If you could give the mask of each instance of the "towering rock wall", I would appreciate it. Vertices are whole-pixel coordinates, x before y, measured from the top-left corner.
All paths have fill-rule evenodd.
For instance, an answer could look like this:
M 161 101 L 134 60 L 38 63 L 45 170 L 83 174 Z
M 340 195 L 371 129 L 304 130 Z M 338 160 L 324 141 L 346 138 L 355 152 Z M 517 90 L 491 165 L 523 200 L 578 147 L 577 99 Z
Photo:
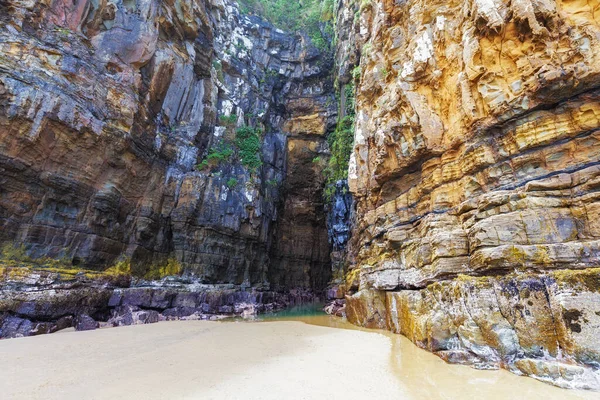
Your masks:
M 152 276 L 168 266 L 206 283 L 229 283 L 249 285 L 285 289 L 296 287 L 322 289 L 328 279 L 328 246 L 311 249 L 326 233 L 324 218 L 319 214 L 315 186 L 300 189 L 293 181 L 310 181 L 318 168 L 301 160 L 322 152 L 323 137 L 334 115 L 326 58 L 300 35 L 284 33 L 258 18 L 239 15 L 237 4 L 228 1 L 190 0 L 167 2 L 151 0 L 118 1 L 52 0 L 33 2 L 14 0 L 0 3 L 0 242 L 15 247 L 24 246 L 29 257 L 59 259 L 70 267 L 102 270 L 126 261 L 136 276 Z M 235 154 L 217 165 L 211 160 L 199 170 L 195 165 L 235 142 L 235 129 L 244 126 L 261 129 L 260 147 L 262 166 L 250 168 Z M 306 208 L 304 220 L 295 230 L 293 213 Z M 273 263 L 269 254 L 276 247 L 277 258 Z M 274 225 L 281 215 L 288 222 Z M 306 190 L 311 194 L 298 195 L 293 191 Z
M 354 122 L 354 96 L 360 52 L 356 42 L 358 31 L 358 4 L 353 0 L 339 0 L 334 3 L 333 15 L 335 15 L 333 21 L 335 37 L 334 42 L 335 65 L 334 74 L 335 89 L 338 102 L 338 117 L 336 129 L 329 138 L 330 146 L 330 160 L 336 161 L 329 164 L 326 194 L 327 201 L 326 209 L 329 240 L 331 244 L 331 257 L 332 278 L 327 296 L 328 300 L 336 300 L 335 303 L 341 303 L 344 295 L 343 282 L 344 275 L 347 271 L 348 261 L 347 247 L 350 236 L 350 225 L 353 218 L 354 206 L 352 194 L 349 192 L 347 179 L 342 179 L 344 174 L 337 175 L 335 170 L 339 167 L 348 170 L 341 160 L 346 160 L 350 153 L 345 151 L 346 147 L 351 147 Z M 345 145 L 346 135 L 349 143 Z
M 328 152 L 326 137 L 336 123 L 336 112 L 330 71 L 333 66 L 333 58 L 329 55 L 325 55 L 318 62 L 320 74 L 304 80 L 303 95 L 288 101 L 286 105 L 289 116 L 282 129 L 290 134 L 287 144 L 287 173 L 282 187 L 285 199 L 276 223 L 277 227 L 271 253 L 270 281 L 278 287 L 293 287 L 297 286 L 322 289 L 326 287 L 331 277 L 330 256 L 330 247 L 327 234 L 323 196 L 324 179 L 322 174 Z
M 240 15 L 236 2 L 216 0 L 31 1 L 9 0 L 0 2 L 0 338 L 52 332 L 70 325 L 85 329 L 98 325 L 94 320 L 111 325 L 154 322 L 166 318 L 206 318 L 208 314 L 256 313 L 298 301 L 307 301 L 324 289 L 330 278 L 329 249 L 321 192 L 321 164 L 311 161 L 327 152 L 324 137 L 336 120 L 330 77 L 332 59 L 316 49 L 304 35 L 284 32 L 255 16 Z
M 357 42 L 361 50 L 361 78 L 357 93 L 355 148 L 349 166 L 349 185 L 357 204 L 350 254 L 355 268 L 347 277 L 350 288 L 357 277 L 359 292 L 347 297 L 347 317 L 357 324 L 392 329 L 450 361 L 485 367 L 502 367 L 563 386 L 600 388 L 600 271 L 600 244 L 598 183 L 600 176 L 600 39 L 599 2 L 504 0 L 482 1 L 373 1 L 361 4 Z

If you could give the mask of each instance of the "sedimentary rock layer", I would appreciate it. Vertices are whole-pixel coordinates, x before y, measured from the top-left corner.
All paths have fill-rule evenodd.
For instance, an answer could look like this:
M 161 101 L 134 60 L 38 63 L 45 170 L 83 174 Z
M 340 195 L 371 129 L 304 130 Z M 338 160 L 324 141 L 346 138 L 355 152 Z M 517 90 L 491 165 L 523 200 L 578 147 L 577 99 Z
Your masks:
M 0 339 L 28 336 L 50 333 L 70 327 L 80 330 L 87 330 L 99 327 L 154 323 L 159 321 L 179 319 L 216 319 L 234 316 L 253 318 L 258 314 L 275 311 L 294 305 L 314 301 L 314 293 L 307 289 L 293 289 L 284 293 L 249 288 L 231 284 L 202 284 L 192 279 L 172 276 L 159 281 L 131 280 L 130 276 L 117 273 L 113 271 L 101 272 L 87 270 L 59 269 L 40 266 L 33 267 L 21 265 L 0 268 Z
M 375 0 L 361 7 L 357 40 L 361 50 L 361 78 L 357 93 L 357 115 L 354 152 L 349 167 L 349 186 L 356 199 L 357 207 L 349 258 L 356 265 L 349 282 L 359 275 L 360 292 L 348 298 L 347 311 L 358 324 L 383 327 L 381 307 L 385 304 L 389 327 L 430 350 L 442 352 L 449 361 L 500 366 L 562 385 L 598 387 L 597 378 L 584 379 L 598 365 L 599 349 L 585 341 L 600 334 L 600 326 L 594 317 L 600 260 L 600 193 L 600 21 L 595 13 L 600 3 L 510 1 L 390 2 Z M 561 276 L 587 276 L 585 287 Z M 520 332 L 533 333 L 528 345 L 519 338 Z M 592 313 L 573 324 L 562 321 Z M 557 330 L 551 346 L 545 333 Z M 522 306 L 508 312 L 510 302 Z M 462 275 L 484 276 L 481 281 Z
M 588 269 L 583 271 L 558 271 L 542 275 L 511 274 L 503 277 L 461 277 L 457 279 L 435 283 L 422 290 L 385 291 L 362 290 L 347 299 L 346 311 L 349 321 L 366 327 L 387 329 L 406 336 L 419 346 L 435 353 L 449 362 L 474 365 L 479 368 L 506 368 L 515 373 L 527 375 L 562 386 L 598 390 L 600 386 L 600 372 L 596 369 L 600 359 L 600 349 L 596 334 L 600 328 L 600 269 Z
M 173 1 L 138 0 L 125 2 L 52 0 L 33 2 L 15 0 L 0 2 L 0 219 L 0 242 L 24 247 L 30 256 L 65 260 L 75 268 L 106 269 L 126 259 L 135 275 L 144 276 L 175 261 L 182 272 L 206 283 L 228 283 L 287 289 L 295 287 L 322 289 L 329 278 L 328 250 L 322 204 L 317 182 L 298 197 L 284 181 L 310 181 L 321 172 L 306 160 L 325 153 L 324 136 L 335 117 L 326 58 L 302 35 L 283 32 L 255 16 L 242 16 L 234 2 L 215 0 Z M 236 127 L 247 126 L 260 130 L 260 167 L 250 168 L 238 157 L 196 168 L 210 154 L 214 154 L 224 142 L 233 143 Z M 296 228 L 292 210 L 304 209 L 305 220 Z M 274 226 L 281 214 L 286 221 Z M 320 245 L 318 252 L 311 249 L 315 243 Z M 269 254 L 278 254 L 273 263 Z

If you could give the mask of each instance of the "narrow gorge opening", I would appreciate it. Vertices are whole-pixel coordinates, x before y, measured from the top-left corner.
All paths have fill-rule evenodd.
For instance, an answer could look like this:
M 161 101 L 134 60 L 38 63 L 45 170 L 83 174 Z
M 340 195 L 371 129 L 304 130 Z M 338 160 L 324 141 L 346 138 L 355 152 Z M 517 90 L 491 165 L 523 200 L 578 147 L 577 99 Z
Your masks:
M 3 287 L 13 294 L 35 289 L 49 295 L 33 301 L 50 309 L 43 313 L 22 308 L 31 300 L 9 298 L 3 314 L 2 336 L 28 335 L 32 331 L 52 331 L 81 319 L 119 324 L 145 319 L 250 313 L 254 314 L 323 298 L 333 276 L 327 212 L 336 181 L 344 174 L 351 146 L 351 126 L 346 125 L 344 155 L 333 171 L 329 166 L 331 139 L 339 131 L 333 15 L 334 2 L 309 1 L 289 10 L 282 1 L 254 2 L 181 2 L 169 6 L 156 1 L 106 2 L 100 3 L 57 1 L 32 7 L 20 1 L 2 2 L 3 43 L 0 85 L 2 137 L 2 245 Z M 84 288 L 65 291 L 62 301 L 52 295 L 54 289 Z M 84 308 L 76 304 L 90 291 L 93 295 Z M 349 228 L 341 228 L 339 206 L 336 225 L 347 237 Z M 25 53 L 35 57 L 29 65 L 22 60 Z M 9 43 L 20 43 L 19 51 L 11 49 Z
M 600 389 L 600 239 L 598 182 L 600 178 L 600 21 L 597 17 L 598 0 L 579 2 L 512 0 L 393 1 L 383 0 L 44 0 L 0 0 L 0 339 L 30 336 L 72 328 L 80 330 L 172 320 L 253 317 L 301 304 L 328 301 L 324 310 L 357 326 L 396 333 L 447 362 L 507 371 L 570 389 Z M 316 317 L 321 325 L 349 327 L 340 319 Z

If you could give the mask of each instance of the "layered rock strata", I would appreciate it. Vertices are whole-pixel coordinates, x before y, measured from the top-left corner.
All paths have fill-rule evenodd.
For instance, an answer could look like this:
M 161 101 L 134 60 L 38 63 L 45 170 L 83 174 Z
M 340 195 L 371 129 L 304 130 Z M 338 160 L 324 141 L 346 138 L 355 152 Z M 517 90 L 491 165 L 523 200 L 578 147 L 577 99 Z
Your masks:
M 314 294 L 309 290 L 293 289 L 284 293 L 264 290 L 244 289 L 234 284 L 201 284 L 195 280 L 178 277 L 169 277 L 159 282 L 155 281 L 133 280 L 127 275 L 81 270 L 77 271 L 43 267 L 18 266 L 3 268 L 0 272 L 1 285 L 0 290 L 0 339 L 39 335 L 73 327 L 77 330 L 88 330 L 103 327 L 153 323 L 159 321 L 179 319 L 216 319 L 237 316 L 245 318 L 254 318 L 259 314 L 276 311 L 294 305 L 314 301 Z
M 123 266 L 135 277 L 147 280 L 174 274 L 201 285 L 233 285 L 238 290 L 253 293 L 257 291 L 323 290 L 330 278 L 329 251 L 320 185 L 322 165 L 310 161 L 327 153 L 325 136 L 336 120 L 330 80 L 331 59 L 315 48 L 305 36 L 281 31 L 257 17 L 241 15 L 235 2 L 217 0 L 129 1 L 48 0 L 37 2 L 11 0 L 0 3 L 0 246 L 4 249 L 22 249 L 30 260 L 58 262 L 59 269 L 77 271 L 117 269 Z M 256 154 L 237 140 L 237 129 L 247 127 L 260 143 Z M 2 251 L 2 264 L 14 267 L 13 260 Z
M 361 325 L 391 329 L 449 360 L 484 367 L 501 367 L 567 387 L 599 388 L 600 347 L 594 338 L 600 335 L 599 319 L 600 262 L 598 181 L 600 177 L 600 22 L 594 14 L 600 3 L 507 1 L 393 2 L 375 0 L 360 7 L 358 44 L 361 48 L 361 79 L 357 91 L 355 147 L 349 166 L 349 185 L 358 206 L 349 249 L 355 269 L 347 276 L 348 287 L 360 290 L 346 299 L 348 319 Z
M 258 18 L 239 15 L 235 2 L 177 1 L 171 5 L 149 0 L 124 3 L 78 1 L 73 5 L 57 0 L 34 4 L 19 1 L 3 2 L 0 70 L 2 109 L 0 140 L 2 162 L 1 241 L 25 244 L 31 256 L 69 259 L 76 266 L 99 269 L 113 265 L 119 258 L 129 258 L 134 269 L 143 275 L 151 265 L 163 264 L 172 257 L 187 271 L 208 282 L 268 284 L 269 250 L 275 236 L 273 226 L 282 199 L 281 190 L 288 171 L 303 174 L 290 150 L 296 140 L 305 140 L 316 154 L 322 140 L 295 137 L 324 135 L 333 111 L 328 106 L 327 65 L 320 53 L 302 37 L 281 32 Z M 194 167 L 224 139 L 229 124 L 262 128 L 262 166 L 253 172 L 237 161 L 198 171 Z M 309 262 L 325 262 L 326 254 L 302 255 Z M 300 277 L 287 286 L 306 286 L 307 279 Z M 326 226 L 315 222 L 315 235 Z

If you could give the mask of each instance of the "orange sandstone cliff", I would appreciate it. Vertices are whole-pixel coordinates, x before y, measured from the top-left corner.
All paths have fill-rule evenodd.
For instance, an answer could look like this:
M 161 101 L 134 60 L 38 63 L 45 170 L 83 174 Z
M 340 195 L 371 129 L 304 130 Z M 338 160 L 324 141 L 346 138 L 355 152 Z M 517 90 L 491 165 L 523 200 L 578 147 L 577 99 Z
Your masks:
M 348 258 L 353 268 L 347 276 L 347 316 L 354 324 L 391 329 L 447 360 L 487 368 L 503 368 L 566 387 L 600 388 L 600 223 L 600 1 L 511 0 L 423 1 L 373 0 L 362 4 L 353 26 L 354 37 L 361 51 L 360 80 L 356 94 L 356 124 L 354 150 L 349 165 L 349 186 L 357 204 Z

